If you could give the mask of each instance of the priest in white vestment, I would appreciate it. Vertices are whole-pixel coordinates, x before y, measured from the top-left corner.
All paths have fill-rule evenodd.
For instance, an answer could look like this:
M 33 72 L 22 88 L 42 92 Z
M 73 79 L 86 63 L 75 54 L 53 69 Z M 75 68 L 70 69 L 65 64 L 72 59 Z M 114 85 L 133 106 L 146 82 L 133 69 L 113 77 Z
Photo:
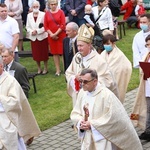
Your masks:
M 0 58 L 0 149 L 5 150 L 3 149 L 12 150 L 26 150 L 26 147 L 24 143 L 28 141 L 29 139 L 33 139 L 33 137 L 37 137 L 41 133 L 30 106 L 28 101 L 21 87 L 14 77 L 13 77 L 3 70 L 3 61 L 1 55 Z
M 78 137 L 81 138 L 81 150 L 141 150 L 143 149 L 139 139 L 135 130 L 122 104 L 116 96 L 109 89 L 102 85 L 98 81 L 98 77 L 96 71 L 91 69 L 85 69 L 80 73 L 81 77 L 80 81 L 82 84 L 82 88 L 79 93 L 75 106 L 72 111 L 70 117 L 76 128 L 78 133 Z
M 86 25 L 82 25 L 79 29 L 77 39 L 78 53 L 74 56 L 72 61 L 65 73 L 67 82 L 67 90 L 68 94 L 72 97 L 73 101 L 73 106 L 75 105 L 77 96 L 79 91 L 81 87 L 76 88 L 76 80 L 79 81 L 80 77 L 79 75 L 81 71 L 85 68 L 91 68 L 96 70 L 98 74 L 99 80 L 100 83 L 107 87 L 112 91 L 118 96 L 118 90 L 116 84 L 116 83 L 111 72 L 109 71 L 108 66 L 106 62 L 97 52 L 92 46 L 92 42 L 94 34 L 94 30 L 92 28 L 88 28 Z
M 125 96 L 127 90 L 128 84 L 130 80 L 132 72 L 132 67 L 131 63 L 122 51 L 116 46 L 115 41 L 116 41 L 115 36 L 111 34 L 106 34 L 103 39 L 104 45 L 105 50 L 101 53 L 101 55 L 107 63 L 109 67 L 109 68 L 113 74 L 114 77 L 117 84 L 118 89 L 119 99 L 121 102 L 122 103 L 124 102 Z
M 140 82 L 138 90 L 135 101 L 131 115 L 131 119 L 135 127 L 136 125 L 145 131 L 138 137 L 142 140 L 145 140 L 150 141 L 150 73 L 149 75 L 148 73 L 149 77 L 146 77 L 144 72 L 141 67 L 140 70 Z M 143 58 L 142 62 L 145 62 L 150 65 L 150 36 L 149 34 L 146 38 L 146 46 L 148 51 L 146 55 Z M 147 69 L 145 70 L 149 70 L 149 66 L 145 68 Z

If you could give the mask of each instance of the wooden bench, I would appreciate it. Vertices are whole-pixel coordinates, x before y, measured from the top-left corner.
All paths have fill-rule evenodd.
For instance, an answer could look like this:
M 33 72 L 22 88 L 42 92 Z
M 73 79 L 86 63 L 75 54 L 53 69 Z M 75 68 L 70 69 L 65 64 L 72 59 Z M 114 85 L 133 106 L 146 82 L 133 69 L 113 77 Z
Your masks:
M 35 78 L 37 74 L 35 73 L 28 73 L 28 77 L 30 81 L 31 78 L 33 84 L 34 92 L 35 93 L 37 93 L 36 84 L 35 83 L 35 79 L 33 78 Z
M 32 57 L 32 51 L 30 50 L 26 50 L 24 51 L 18 51 L 19 58 L 20 57 Z M 49 56 L 53 56 L 52 55 L 49 51 Z
M 125 26 L 126 20 L 118 20 L 118 24 L 120 36 L 120 39 L 122 39 L 122 35 L 124 34 L 124 37 L 126 35 Z M 122 32 L 123 32 L 124 33 L 122 33 Z
M 20 57 L 32 57 L 32 51 L 31 50 L 27 50 L 25 51 L 18 51 L 19 58 Z

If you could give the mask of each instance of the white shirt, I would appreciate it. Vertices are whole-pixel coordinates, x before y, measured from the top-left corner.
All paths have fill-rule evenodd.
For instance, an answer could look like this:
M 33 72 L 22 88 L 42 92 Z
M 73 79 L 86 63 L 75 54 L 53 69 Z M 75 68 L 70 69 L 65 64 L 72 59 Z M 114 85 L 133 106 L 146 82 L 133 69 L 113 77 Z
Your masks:
M 7 70 L 5 69 L 10 75 L 14 77 L 15 73 L 15 70 L 10 70 L 11 66 L 12 66 L 13 60 L 7 65 Z M 6 67 L 5 66 L 5 68 L 6 68 Z
M 5 69 L 7 72 L 9 71 L 11 66 L 13 62 L 12 60 L 8 65 L 7 63 L 7 70 Z M 5 68 L 6 68 L 6 67 L 5 66 Z
M 88 23 L 93 26 L 95 26 L 94 22 L 90 19 L 90 15 L 86 14 L 84 17 L 84 18 L 87 22 Z
M 145 39 L 150 33 L 150 31 L 145 33 L 141 30 L 141 31 L 137 33 L 134 37 L 132 45 L 133 57 L 133 67 L 135 68 L 139 68 L 139 62 L 142 61 L 143 56 L 148 52 L 147 48 L 145 47 L 146 41 L 145 43 Z
M 135 14 L 137 17 L 138 13 L 139 8 L 140 9 L 139 5 L 136 5 L 135 10 Z
M 98 21 L 96 22 L 98 23 L 101 30 L 108 28 L 110 29 L 108 30 L 114 30 L 113 20 L 112 15 L 110 8 L 106 7 L 108 8 L 104 7 L 101 11 L 100 14 L 102 14 Z M 94 15 L 95 21 L 98 17 L 99 16 L 98 12 L 99 14 L 98 10 L 98 6 L 93 7 L 92 10 Z
M 15 19 L 8 16 L 7 17 L 4 21 L 1 21 L 0 19 L 0 43 L 2 43 L 6 48 L 10 48 L 12 47 L 13 39 L 13 35 L 19 33 L 20 33 L 17 21 Z M 18 49 L 16 46 L 15 52 L 19 51 L 18 50 Z
M 77 35 L 73 38 L 69 38 L 71 39 L 74 44 L 77 38 Z

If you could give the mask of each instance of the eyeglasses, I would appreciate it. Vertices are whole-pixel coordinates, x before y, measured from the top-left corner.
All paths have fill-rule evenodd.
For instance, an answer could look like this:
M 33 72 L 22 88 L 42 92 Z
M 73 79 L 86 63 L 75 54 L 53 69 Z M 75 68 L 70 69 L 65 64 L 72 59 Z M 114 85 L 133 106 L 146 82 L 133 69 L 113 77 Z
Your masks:
M 55 4 L 49 4 L 52 6 L 57 5 L 57 3 L 53 3 Z
M 86 84 L 87 84 L 94 80 L 95 79 L 88 80 L 90 81 L 86 80 L 81 80 L 83 79 L 79 80 L 79 82 L 83 84 L 83 83 Z

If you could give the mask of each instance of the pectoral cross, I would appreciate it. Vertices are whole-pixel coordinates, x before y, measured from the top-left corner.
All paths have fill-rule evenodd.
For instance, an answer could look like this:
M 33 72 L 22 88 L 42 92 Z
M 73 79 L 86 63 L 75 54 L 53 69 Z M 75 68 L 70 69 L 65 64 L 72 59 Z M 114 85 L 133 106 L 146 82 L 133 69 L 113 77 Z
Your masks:
M 85 67 L 83 63 L 83 57 L 81 53 L 77 53 L 76 57 L 75 58 L 76 63 L 80 65 L 83 70 Z

